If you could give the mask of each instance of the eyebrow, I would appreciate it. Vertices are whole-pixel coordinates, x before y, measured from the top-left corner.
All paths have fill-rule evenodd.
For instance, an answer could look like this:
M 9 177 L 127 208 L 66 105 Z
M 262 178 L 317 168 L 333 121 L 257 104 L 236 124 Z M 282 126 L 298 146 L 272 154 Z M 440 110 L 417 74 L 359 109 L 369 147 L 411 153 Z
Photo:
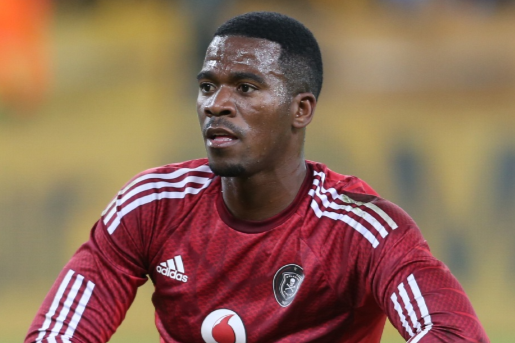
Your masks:
M 262 77 L 250 72 L 231 72 L 230 75 L 230 79 L 233 81 L 248 79 L 252 80 L 260 84 L 264 84 L 266 83 L 264 79 Z M 212 80 L 216 78 L 214 73 L 210 71 L 201 71 L 197 76 L 197 80 L 206 79 L 210 79 Z
M 208 71 L 201 71 L 197 76 L 197 80 L 206 79 L 212 79 L 214 78 L 214 74 L 212 72 Z

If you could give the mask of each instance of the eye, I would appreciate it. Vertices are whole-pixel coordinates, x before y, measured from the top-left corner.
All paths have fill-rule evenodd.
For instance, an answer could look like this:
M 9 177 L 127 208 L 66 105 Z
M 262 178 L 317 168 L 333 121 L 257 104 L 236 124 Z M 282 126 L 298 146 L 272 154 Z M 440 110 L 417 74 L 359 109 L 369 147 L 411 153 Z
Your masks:
M 240 84 L 238 88 L 241 92 L 246 93 L 250 93 L 256 90 L 256 88 L 249 84 Z
M 201 92 L 206 93 L 212 92 L 214 89 L 214 85 L 206 82 L 202 82 L 204 83 L 200 83 L 199 87 L 201 91 Z

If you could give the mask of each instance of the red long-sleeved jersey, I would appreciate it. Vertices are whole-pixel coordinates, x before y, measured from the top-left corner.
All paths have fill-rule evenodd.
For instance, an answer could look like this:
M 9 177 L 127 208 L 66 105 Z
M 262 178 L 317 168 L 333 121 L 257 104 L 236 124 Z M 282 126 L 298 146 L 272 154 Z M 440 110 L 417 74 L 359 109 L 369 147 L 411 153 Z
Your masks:
M 162 342 L 236 343 L 251 342 L 379 342 L 387 316 L 403 337 L 411 343 L 454 342 L 489 342 L 487 337 L 464 291 L 445 265 L 433 257 L 414 221 L 398 207 L 380 197 L 364 182 L 354 177 L 337 174 L 320 163 L 307 162 L 308 174 L 294 202 L 280 214 L 261 222 L 241 221 L 230 214 L 222 199 L 220 178 L 213 175 L 204 159 L 152 169 L 139 174 L 120 191 L 93 228 L 90 240 L 79 249 L 62 271 L 37 314 L 24 342 L 106 342 L 122 321 L 140 286 L 150 277 L 155 286 L 153 301 L 156 311 L 156 324 Z

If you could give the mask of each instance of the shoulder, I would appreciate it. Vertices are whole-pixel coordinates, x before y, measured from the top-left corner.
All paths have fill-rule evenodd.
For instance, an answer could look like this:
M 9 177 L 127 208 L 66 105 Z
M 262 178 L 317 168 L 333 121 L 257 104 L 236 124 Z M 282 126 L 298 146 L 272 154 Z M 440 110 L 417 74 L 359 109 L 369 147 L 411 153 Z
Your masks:
M 313 182 L 309 192 L 310 199 L 308 220 L 303 228 L 303 239 L 314 253 L 327 272 L 327 277 L 336 289 L 343 290 L 353 289 L 360 294 L 356 289 L 369 287 L 370 283 L 366 283 L 379 269 L 385 273 L 401 262 L 403 256 L 407 256 L 410 250 L 417 248 L 427 248 L 419 229 L 407 213 L 393 203 L 380 197 L 369 185 L 357 177 L 338 174 L 319 164 L 310 164 L 313 175 Z
M 215 176 L 207 164 L 207 159 L 199 159 L 179 163 L 170 164 L 145 170 L 134 177 L 119 191 L 117 198 L 117 204 L 121 205 L 135 199 L 139 199 L 143 197 L 149 201 L 165 199 L 183 198 L 188 194 L 196 194 L 209 185 Z
M 127 198 L 131 197 L 137 194 L 141 195 L 148 191 L 152 192 L 167 191 L 184 192 L 188 190 L 188 187 L 198 188 L 202 188 L 208 185 L 214 177 L 214 175 L 208 165 L 206 159 L 199 159 L 179 163 L 175 163 L 149 169 L 142 172 L 133 177 L 121 190 L 118 194 L 118 198 L 122 197 Z
M 364 181 L 354 176 L 344 175 L 334 172 L 321 163 L 309 162 L 313 171 L 313 184 L 309 192 L 312 198 L 311 208 L 319 220 L 332 221 L 331 228 L 339 228 L 343 231 L 352 233 L 353 241 L 361 246 L 375 250 L 389 240 L 397 240 L 408 230 L 415 231 L 416 236 L 421 234 L 410 216 L 398 206 L 388 200 L 381 198 L 375 190 Z
M 112 233 L 119 225 L 121 219 L 131 213 L 135 214 L 143 212 L 149 214 L 157 213 L 149 207 L 156 207 L 164 200 L 177 200 L 186 199 L 200 193 L 208 187 L 214 179 L 214 175 L 207 164 L 207 159 L 199 159 L 178 163 L 170 164 L 145 170 L 135 176 L 121 189 L 102 214 L 102 218 L 110 233 Z M 167 211 L 171 210 L 168 205 Z

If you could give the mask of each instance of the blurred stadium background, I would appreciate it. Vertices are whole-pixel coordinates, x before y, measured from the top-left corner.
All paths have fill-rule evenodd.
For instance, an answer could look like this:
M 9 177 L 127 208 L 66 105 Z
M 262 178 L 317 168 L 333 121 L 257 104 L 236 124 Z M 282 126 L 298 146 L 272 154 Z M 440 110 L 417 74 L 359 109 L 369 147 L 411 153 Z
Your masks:
M 196 92 L 195 78 L 205 48 L 215 27 L 233 15 L 253 10 L 277 10 L 302 20 L 318 37 L 324 56 L 326 78 L 315 119 L 308 132 L 306 158 L 323 161 L 336 171 L 362 177 L 383 195 L 404 207 L 419 224 L 435 255 L 447 264 L 463 284 L 493 342 L 515 342 L 515 144 L 515 2 L 495 0 L 290 0 L 259 1 L 213 0 L 88 0 L 0 0 L 0 342 L 20 342 L 60 268 L 88 236 L 90 228 L 118 189 L 137 172 L 153 166 L 204 156 L 194 103 Z M 136 302 L 111 342 L 158 342 L 150 299 L 152 288 L 150 281 L 142 288 Z M 384 342 L 403 342 L 388 323 Z

